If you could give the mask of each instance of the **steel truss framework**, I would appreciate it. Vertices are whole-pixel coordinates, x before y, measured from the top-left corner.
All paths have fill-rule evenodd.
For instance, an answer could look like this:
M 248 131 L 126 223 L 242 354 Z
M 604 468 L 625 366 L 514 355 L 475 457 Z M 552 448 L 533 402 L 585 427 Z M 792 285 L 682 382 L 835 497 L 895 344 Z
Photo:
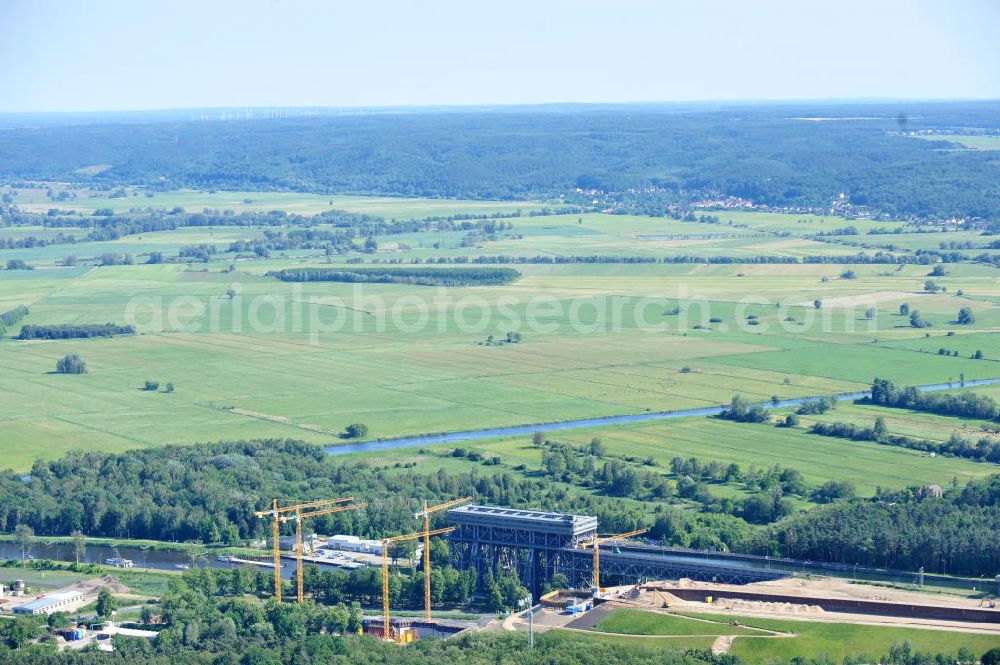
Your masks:
M 588 587 L 592 581 L 593 551 L 583 546 L 595 536 L 597 520 L 592 517 L 474 506 L 466 506 L 449 511 L 448 520 L 456 528 L 448 536 L 454 567 L 461 569 L 475 569 L 480 590 L 488 570 L 516 570 L 522 582 L 537 597 L 543 585 L 557 573 L 564 573 L 573 587 Z M 722 566 L 701 562 L 680 560 L 665 548 L 646 546 L 624 549 L 609 546 L 601 548 L 602 576 L 623 583 L 631 583 L 649 579 L 675 579 L 684 577 L 700 581 L 740 584 L 782 578 L 786 573 L 743 566 Z
M 649 548 L 642 552 L 623 552 L 611 547 L 601 547 L 601 564 L 602 580 L 606 577 L 620 583 L 636 583 L 653 579 L 671 579 L 688 578 L 694 580 L 730 584 L 743 584 L 778 579 L 787 576 L 785 572 L 734 566 L 724 566 L 662 558 L 656 548 Z M 573 549 L 562 553 L 558 560 L 563 565 L 555 571 L 565 574 L 573 587 L 586 587 L 592 583 L 593 558 L 590 550 Z
M 477 506 L 466 506 L 448 511 L 448 521 L 456 528 L 448 537 L 454 565 L 459 569 L 476 569 L 478 582 L 481 586 L 488 570 L 516 570 L 525 586 L 537 595 L 545 581 L 565 565 L 561 560 L 567 553 L 593 537 L 596 533 L 597 523 L 596 517 Z

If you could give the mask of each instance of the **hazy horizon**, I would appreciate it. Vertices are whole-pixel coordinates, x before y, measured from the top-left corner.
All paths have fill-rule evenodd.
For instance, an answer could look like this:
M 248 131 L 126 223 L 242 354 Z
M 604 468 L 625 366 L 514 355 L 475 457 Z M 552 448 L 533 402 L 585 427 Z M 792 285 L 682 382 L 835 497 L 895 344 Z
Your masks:
M 987 100 L 1000 98 L 1000 44 L 991 33 L 1000 20 L 1000 5 L 990 0 L 971 0 L 958 6 L 933 0 L 868 3 L 857 0 L 819 6 L 779 0 L 751 4 L 728 0 L 693 4 L 632 0 L 622 3 L 513 1 L 497 7 L 448 0 L 421 4 L 390 0 L 367 3 L 277 2 L 258 0 L 197 3 L 190 0 L 154 5 L 103 0 L 84 7 L 62 0 L 10 0 L 0 6 L 0 62 L 6 83 L 0 113 L 99 112 L 210 109 L 331 107 L 349 109 L 555 105 L 566 104 L 752 103 L 838 101 L 916 101 Z
M 850 98 L 703 99 L 693 100 L 643 100 L 611 102 L 582 102 L 571 100 L 527 103 L 483 104 L 356 105 L 348 106 L 314 105 L 228 106 L 96 109 L 90 110 L 0 111 L 0 116 L 88 115 L 141 114 L 170 114 L 250 111 L 255 113 L 250 119 L 264 119 L 268 117 L 280 117 L 281 112 L 313 112 L 320 117 L 327 112 L 355 112 L 359 115 L 400 112 L 460 112 L 464 110 L 483 112 L 495 110 L 530 110 L 588 108 L 647 107 L 654 108 L 687 107 L 695 111 L 702 107 L 731 108 L 761 106 L 788 106 L 821 105 L 827 108 L 841 106 L 913 104 L 981 103 L 1000 102 L 1000 96 L 995 97 L 885 98 L 864 97 Z M 262 115 L 269 112 L 271 116 Z

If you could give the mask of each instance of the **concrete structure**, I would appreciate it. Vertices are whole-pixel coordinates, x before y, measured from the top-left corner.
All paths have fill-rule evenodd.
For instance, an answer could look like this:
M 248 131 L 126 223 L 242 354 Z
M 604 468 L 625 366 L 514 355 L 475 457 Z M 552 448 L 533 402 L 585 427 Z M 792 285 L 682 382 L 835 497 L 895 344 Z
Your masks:
M 53 612 L 58 611 L 68 606 L 83 600 L 84 596 L 81 592 L 72 591 L 70 592 L 58 592 L 49 594 L 20 605 L 13 608 L 13 613 L 21 615 L 32 615 L 49 614 Z
M 327 542 L 325 548 L 331 550 L 372 554 L 380 555 L 382 551 L 382 542 L 377 540 L 365 540 L 353 535 L 344 535 L 338 534 L 330 537 Z
M 447 511 L 448 522 L 456 528 L 448 537 L 454 565 L 461 569 L 472 568 L 477 571 L 479 583 L 483 581 L 486 571 L 497 568 L 517 571 L 521 580 L 534 596 L 538 595 L 544 583 L 556 573 L 564 573 L 573 587 L 588 587 L 592 580 L 593 550 L 587 547 L 597 532 L 597 517 L 474 505 L 467 505 Z M 702 562 L 678 555 L 668 548 L 634 543 L 607 542 L 601 545 L 602 573 L 620 580 L 634 582 L 644 579 L 673 579 L 684 577 L 700 580 L 742 584 L 785 577 L 786 571 L 770 570 L 738 562 Z
M 536 596 L 544 582 L 565 566 L 565 558 L 571 552 L 594 537 L 597 530 L 597 517 L 550 512 L 475 505 L 467 505 L 447 511 L 448 522 L 456 528 L 448 537 L 454 563 L 459 569 L 474 568 L 481 583 L 487 570 L 499 568 L 516 569 L 528 589 Z

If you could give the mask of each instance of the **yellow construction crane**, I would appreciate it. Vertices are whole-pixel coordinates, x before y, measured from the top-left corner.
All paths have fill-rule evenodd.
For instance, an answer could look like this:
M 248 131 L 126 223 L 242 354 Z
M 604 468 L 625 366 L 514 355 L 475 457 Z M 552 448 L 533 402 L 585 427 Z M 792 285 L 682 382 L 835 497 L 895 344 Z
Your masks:
M 584 544 L 583 547 L 593 547 L 593 587 L 600 591 L 600 545 L 607 542 L 638 535 L 646 533 L 649 529 L 640 529 L 625 533 L 607 536 L 601 536 L 595 535 L 589 544 Z
M 280 551 L 280 545 L 279 540 L 281 519 L 283 514 L 297 509 L 309 509 L 346 502 L 354 499 L 350 497 L 344 498 L 314 501 L 300 504 L 278 507 L 278 499 L 274 498 L 272 502 L 272 509 L 254 512 L 255 517 L 272 517 L 273 560 L 274 570 L 275 599 L 280 603 L 282 599 L 282 585 Z
M 425 499 L 422 503 L 422 510 L 414 515 L 417 519 L 423 519 L 423 534 L 424 548 L 423 552 L 424 588 L 425 620 L 431 620 L 430 559 L 430 514 L 454 507 L 471 500 L 471 496 L 463 498 L 440 504 L 429 508 Z
M 440 535 L 454 531 L 455 527 L 449 527 L 428 531 L 424 531 L 387 538 L 382 541 L 381 561 L 382 565 L 382 589 L 383 611 L 383 631 L 382 638 L 391 640 L 390 621 L 389 584 L 389 575 L 388 552 L 392 543 Z
M 367 503 L 359 504 L 322 507 L 302 512 L 302 506 L 296 506 L 294 515 L 282 517 L 281 522 L 294 521 L 296 525 L 295 542 L 296 564 L 297 600 L 300 605 L 304 602 L 304 580 L 302 534 L 303 519 L 317 516 L 358 509 L 366 507 Z M 344 500 L 353 500 L 352 497 Z

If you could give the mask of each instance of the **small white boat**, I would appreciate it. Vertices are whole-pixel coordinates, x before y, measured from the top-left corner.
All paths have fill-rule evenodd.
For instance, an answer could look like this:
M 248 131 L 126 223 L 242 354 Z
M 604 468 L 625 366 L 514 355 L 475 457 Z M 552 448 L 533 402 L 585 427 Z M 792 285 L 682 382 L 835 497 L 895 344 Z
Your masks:
M 117 548 L 113 548 L 112 556 L 105 559 L 106 566 L 107 565 L 124 568 L 133 568 L 133 561 L 122 557 Z
M 105 563 L 112 566 L 124 568 L 132 568 L 134 564 L 132 560 L 119 557 L 110 557 L 105 559 Z

